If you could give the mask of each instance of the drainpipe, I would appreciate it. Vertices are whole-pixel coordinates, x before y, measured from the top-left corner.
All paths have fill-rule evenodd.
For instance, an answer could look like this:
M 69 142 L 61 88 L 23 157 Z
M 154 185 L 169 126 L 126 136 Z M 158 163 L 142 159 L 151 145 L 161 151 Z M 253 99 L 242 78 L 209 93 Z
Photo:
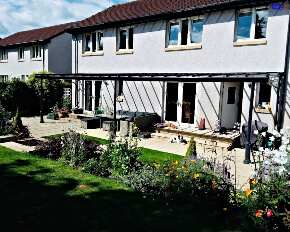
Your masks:
M 249 112 L 248 123 L 247 140 L 245 146 L 245 157 L 244 164 L 249 164 L 251 162 L 250 159 L 250 138 L 251 132 L 252 120 L 253 102 L 254 96 L 255 82 L 252 82 L 251 89 L 250 101 Z
M 115 80 L 114 83 L 114 134 L 116 137 L 116 132 L 117 130 L 116 125 L 117 127 L 116 118 L 116 105 L 117 91 L 117 87 L 116 89 L 117 85 L 117 80 Z M 118 79 L 120 78 L 118 75 Z
M 79 95 L 78 80 L 75 80 L 75 106 L 78 107 L 79 107 Z M 77 64 L 78 66 L 77 59 L 77 34 L 74 34 L 75 40 L 75 69 L 74 71 L 76 75 L 78 69 Z
M 281 101 L 279 113 L 278 123 L 277 128 L 279 132 L 282 126 L 282 117 L 284 117 L 283 111 L 285 111 L 285 106 L 286 102 L 285 100 L 287 88 L 287 83 L 289 80 L 289 62 L 290 62 L 289 58 L 289 54 L 290 44 L 289 45 L 290 37 L 290 30 L 289 32 L 290 24 L 290 9 L 288 9 L 288 28 L 287 35 L 286 52 L 285 56 L 284 75 L 284 79 L 283 77 L 281 78 L 282 86 L 281 90 L 282 92 L 280 97 L 281 99 Z M 288 2 L 289 4 L 289 1 Z M 286 86 L 283 86 L 284 85 Z
M 43 55 L 43 60 L 42 58 L 43 62 L 43 71 L 45 71 L 45 51 L 44 44 L 42 45 Z

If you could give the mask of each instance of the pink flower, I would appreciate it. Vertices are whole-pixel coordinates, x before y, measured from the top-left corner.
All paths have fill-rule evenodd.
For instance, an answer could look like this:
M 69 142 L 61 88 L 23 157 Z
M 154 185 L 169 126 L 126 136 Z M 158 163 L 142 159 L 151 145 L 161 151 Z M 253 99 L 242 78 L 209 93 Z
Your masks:
M 269 217 L 273 215 L 273 211 L 269 209 L 267 212 L 267 216 Z
M 260 209 L 259 208 L 258 213 L 261 213 L 263 211 Z

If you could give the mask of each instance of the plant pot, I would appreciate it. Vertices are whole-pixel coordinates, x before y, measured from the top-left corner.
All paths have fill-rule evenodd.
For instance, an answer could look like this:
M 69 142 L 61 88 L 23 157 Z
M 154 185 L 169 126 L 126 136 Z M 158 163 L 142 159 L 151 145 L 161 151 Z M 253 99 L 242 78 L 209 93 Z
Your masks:
M 58 113 L 59 118 L 65 118 L 66 117 L 66 113 Z
M 48 114 L 47 119 L 51 119 L 56 120 L 58 117 L 58 115 L 49 115 Z
M 75 114 L 83 114 L 83 110 L 81 109 L 74 109 L 73 112 Z
M 137 134 L 137 137 L 140 138 L 150 138 L 152 136 L 150 134 L 146 135 L 143 135 Z

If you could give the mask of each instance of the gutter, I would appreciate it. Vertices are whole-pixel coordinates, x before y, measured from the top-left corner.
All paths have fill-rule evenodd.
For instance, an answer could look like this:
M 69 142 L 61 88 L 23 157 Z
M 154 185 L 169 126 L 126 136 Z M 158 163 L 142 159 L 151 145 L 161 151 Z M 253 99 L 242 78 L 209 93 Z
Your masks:
M 114 21 L 96 24 L 76 27 L 70 28 L 66 30 L 69 33 L 76 33 L 82 31 L 100 30 L 107 28 L 127 26 L 135 24 L 145 23 L 153 21 L 172 19 L 183 17 L 185 17 L 211 12 L 223 10 L 236 9 L 252 7 L 259 5 L 265 5 L 276 2 L 278 1 L 266 0 L 253 1 L 249 0 L 243 1 L 239 0 L 235 0 L 235 1 L 216 3 L 217 4 L 199 6 L 175 11 L 171 12 L 167 12 L 159 14 L 142 16 L 140 17 L 123 20 Z

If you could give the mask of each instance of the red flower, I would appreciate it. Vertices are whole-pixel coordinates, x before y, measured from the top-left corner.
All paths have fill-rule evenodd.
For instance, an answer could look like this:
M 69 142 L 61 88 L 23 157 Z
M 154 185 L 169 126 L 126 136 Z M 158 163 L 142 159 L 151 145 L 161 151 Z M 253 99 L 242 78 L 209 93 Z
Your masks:
M 153 163 L 156 163 L 155 159 L 153 159 Z
M 273 211 L 269 209 L 267 212 L 267 216 L 269 217 L 273 215 Z

